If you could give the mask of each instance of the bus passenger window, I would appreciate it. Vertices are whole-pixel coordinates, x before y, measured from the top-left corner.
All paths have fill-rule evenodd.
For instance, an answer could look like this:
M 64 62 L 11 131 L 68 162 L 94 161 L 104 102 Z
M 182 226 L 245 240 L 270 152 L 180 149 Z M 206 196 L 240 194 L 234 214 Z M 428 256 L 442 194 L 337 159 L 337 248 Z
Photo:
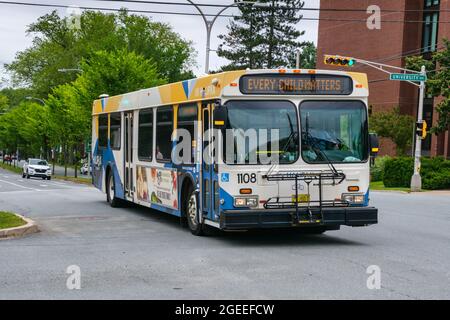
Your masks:
M 156 130 L 156 161 L 166 162 L 170 161 L 171 157 L 172 143 L 171 139 L 173 128 L 173 110 L 171 106 L 169 107 L 162 107 L 157 109 Z
M 144 161 L 152 161 L 153 141 L 153 112 L 152 108 L 147 110 L 143 110 L 139 112 L 139 120 L 138 143 L 138 156 L 139 160 Z
M 101 148 L 105 148 L 107 147 L 108 135 L 108 114 L 102 114 L 98 116 L 98 122 L 99 128 L 98 133 L 99 131 L 98 142 L 98 146 Z
M 121 144 L 121 114 L 119 113 L 114 113 L 110 115 L 110 144 L 112 149 L 115 150 L 120 150 Z
M 179 129 L 183 129 L 188 131 L 190 136 L 190 161 L 183 164 L 194 164 L 194 156 L 195 152 L 193 149 L 193 145 L 192 141 L 196 139 L 196 135 L 194 132 L 194 125 L 198 118 L 198 108 L 197 104 L 190 104 L 188 105 L 180 105 L 178 109 L 177 118 L 178 116 L 177 127 Z M 180 155 L 183 159 L 183 150 L 180 151 Z M 184 140 L 180 137 L 179 144 Z

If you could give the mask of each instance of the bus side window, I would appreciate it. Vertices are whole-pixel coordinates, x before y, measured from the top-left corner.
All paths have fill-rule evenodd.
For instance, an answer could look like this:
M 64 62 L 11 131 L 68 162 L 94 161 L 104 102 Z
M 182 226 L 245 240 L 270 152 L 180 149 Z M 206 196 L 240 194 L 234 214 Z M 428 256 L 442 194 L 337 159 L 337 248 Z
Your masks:
M 111 149 L 116 150 L 120 150 L 121 146 L 121 113 L 114 113 L 110 114 L 110 141 Z
M 107 147 L 108 135 L 108 114 L 102 114 L 98 116 L 99 125 L 99 129 L 98 144 L 100 148 L 105 148 Z
M 172 105 L 168 107 L 161 107 L 157 109 L 156 113 L 157 117 L 156 122 L 156 160 L 159 162 L 170 162 L 171 158 L 172 144 L 172 140 L 171 140 L 173 129 L 173 110 Z
M 177 129 L 184 129 L 188 131 L 190 136 L 190 147 L 189 151 L 191 155 L 190 160 L 191 161 L 185 164 L 194 164 L 194 153 L 192 141 L 196 139 L 196 135 L 194 131 L 194 125 L 198 118 L 198 107 L 196 103 L 192 104 L 180 105 L 178 109 L 177 118 L 178 116 L 177 123 Z M 183 137 L 180 137 L 179 143 L 183 142 Z M 180 156 L 183 157 L 183 150 L 180 151 Z
M 152 161 L 153 143 L 153 109 L 147 109 L 139 111 L 139 117 L 138 140 L 138 156 L 139 160 L 144 161 Z

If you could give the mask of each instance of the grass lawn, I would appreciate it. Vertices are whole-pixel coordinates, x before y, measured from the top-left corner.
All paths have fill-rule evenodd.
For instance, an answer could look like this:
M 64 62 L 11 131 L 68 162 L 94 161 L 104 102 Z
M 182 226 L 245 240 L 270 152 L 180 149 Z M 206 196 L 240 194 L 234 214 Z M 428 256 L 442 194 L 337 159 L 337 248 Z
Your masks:
M 26 221 L 25 221 L 19 217 L 12 213 L 3 211 L 0 211 L 0 229 L 4 229 L 16 227 L 21 226 L 26 224 Z
M 378 181 L 374 182 L 371 182 L 370 185 L 370 190 L 374 190 L 389 191 L 396 191 L 411 192 L 410 188 L 398 187 L 393 188 L 389 188 L 385 187 L 382 181 Z
M 92 185 L 92 179 L 90 178 L 80 177 L 80 176 L 76 178 L 74 177 L 67 177 L 56 175 L 58 176 L 53 176 L 54 179 L 56 179 L 78 183 L 90 185 Z
M 15 167 L 12 165 L 7 164 L 0 161 L 0 168 L 4 168 L 3 169 L 18 173 L 22 173 L 22 167 L 17 167 L 17 166 Z

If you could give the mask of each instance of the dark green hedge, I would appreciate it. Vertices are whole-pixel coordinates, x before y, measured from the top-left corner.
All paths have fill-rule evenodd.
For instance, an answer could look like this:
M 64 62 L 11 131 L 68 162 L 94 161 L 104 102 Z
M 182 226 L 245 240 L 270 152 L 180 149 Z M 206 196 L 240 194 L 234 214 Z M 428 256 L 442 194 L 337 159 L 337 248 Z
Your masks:
M 446 160 L 442 157 L 437 157 L 433 158 L 421 158 L 421 166 L 422 185 L 423 189 L 433 190 L 442 189 L 450 189 L 450 160 Z M 410 185 L 411 177 L 413 173 L 414 159 L 410 157 L 400 157 L 398 158 L 387 159 L 384 164 L 383 182 L 386 187 L 409 187 Z

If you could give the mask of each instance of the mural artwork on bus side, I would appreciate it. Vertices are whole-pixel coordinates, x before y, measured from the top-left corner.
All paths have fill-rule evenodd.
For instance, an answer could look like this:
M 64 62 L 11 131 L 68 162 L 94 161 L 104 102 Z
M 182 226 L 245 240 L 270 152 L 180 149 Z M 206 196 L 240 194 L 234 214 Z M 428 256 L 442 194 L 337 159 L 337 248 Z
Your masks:
M 137 196 L 138 200 L 152 203 L 169 207 L 174 209 L 178 209 L 177 193 L 177 174 L 176 170 L 146 167 L 142 166 L 137 166 Z

